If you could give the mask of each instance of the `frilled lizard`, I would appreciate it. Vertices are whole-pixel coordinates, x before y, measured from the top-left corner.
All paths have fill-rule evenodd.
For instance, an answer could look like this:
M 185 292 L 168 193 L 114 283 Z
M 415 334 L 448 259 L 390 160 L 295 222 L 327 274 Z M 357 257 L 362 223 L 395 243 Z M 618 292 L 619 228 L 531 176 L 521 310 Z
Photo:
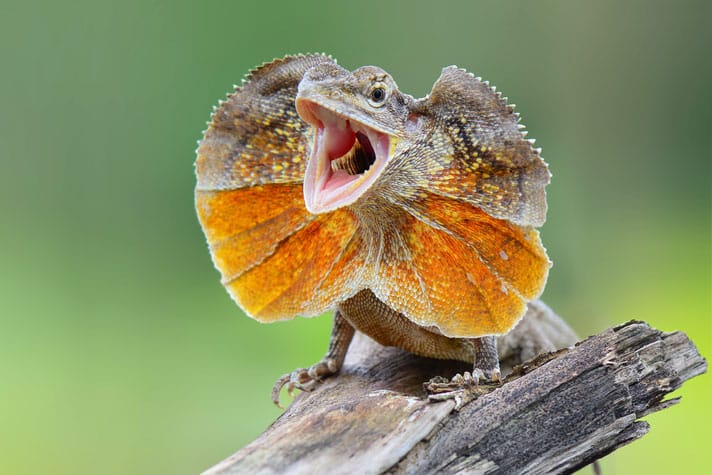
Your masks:
M 458 67 L 445 67 L 428 96 L 418 99 L 400 92 L 390 75 L 378 67 L 366 66 L 350 72 L 325 55 L 298 55 L 276 60 L 252 71 L 241 86 L 217 107 L 197 151 L 196 208 L 223 284 L 246 314 L 264 323 L 336 311 L 327 355 L 309 369 L 298 369 L 278 380 L 272 395 L 276 403 L 282 387 L 308 389 L 316 382 L 339 371 L 355 329 L 384 344 L 427 357 L 473 362 L 474 373 L 455 380 L 454 387 L 500 378 L 495 336 L 511 330 L 542 291 L 551 265 L 535 228 L 544 223 L 546 211 L 545 187 L 551 179 L 547 166 L 526 136 L 512 107 L 485 82 Z

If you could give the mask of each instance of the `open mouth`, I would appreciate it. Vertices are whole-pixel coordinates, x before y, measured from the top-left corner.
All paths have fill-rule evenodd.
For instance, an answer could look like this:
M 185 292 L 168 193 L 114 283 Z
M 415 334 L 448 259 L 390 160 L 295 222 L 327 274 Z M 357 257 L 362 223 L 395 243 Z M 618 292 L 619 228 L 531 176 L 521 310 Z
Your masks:
M 366 192 L 381 173 L 387 161 L 389 149 L 389 136 L 355 120 L 346 118 L 308 99 L 297 99 L 297 109 L 302 119 L 314 126 L 316 130 L 312 153 L 307 164 L 304 181 L 304 195 L 306 207 L 309 212 L 316 214 L 329 211 L 352 204 Z

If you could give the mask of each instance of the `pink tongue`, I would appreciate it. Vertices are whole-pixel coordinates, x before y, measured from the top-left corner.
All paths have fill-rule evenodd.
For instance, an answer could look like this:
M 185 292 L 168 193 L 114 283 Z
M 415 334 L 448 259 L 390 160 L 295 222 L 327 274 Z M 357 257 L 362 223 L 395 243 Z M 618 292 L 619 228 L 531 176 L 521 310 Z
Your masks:
M 355 134 L 350 128 L 336 125 L 326 125 L 324 132 L 324 143 L 329 160 L 333 160 L 342 156 L 348 152 L 352 147 L 355 141 Z

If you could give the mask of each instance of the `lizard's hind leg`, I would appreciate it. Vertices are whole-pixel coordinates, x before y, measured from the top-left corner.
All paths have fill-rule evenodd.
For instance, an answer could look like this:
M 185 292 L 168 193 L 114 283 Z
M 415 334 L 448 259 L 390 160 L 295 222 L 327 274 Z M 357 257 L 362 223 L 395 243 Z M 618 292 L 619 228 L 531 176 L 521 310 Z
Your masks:
M 278 399 L 282 389 L 286 384 L 289 395 L 293 395 L 294 388 L 309 392 L 320 381 L 339 372 L 343 364 L 347 350 L 353 338 L 355 331 L 354 327 L 342 316 L 340 310 L 335 310 L 334 319 L 328 351 L 320 361 L 308 368 L 299 368 L 279 378 L 274 385 L 272 392 L 272 399 L 275 404 L 281 407 Z

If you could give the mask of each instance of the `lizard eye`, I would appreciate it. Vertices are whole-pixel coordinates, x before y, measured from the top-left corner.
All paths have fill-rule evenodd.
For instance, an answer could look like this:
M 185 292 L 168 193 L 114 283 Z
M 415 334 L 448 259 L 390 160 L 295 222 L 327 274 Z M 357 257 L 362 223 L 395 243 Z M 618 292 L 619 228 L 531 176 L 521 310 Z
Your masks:
M 368 101 L 371 106 L 376 107 L 380 107 L 384 105 L 387 97 L 387 91 L 385 85 L 382 83 L 377 83 L 372 85 L 369 91 L 368 96 Z

